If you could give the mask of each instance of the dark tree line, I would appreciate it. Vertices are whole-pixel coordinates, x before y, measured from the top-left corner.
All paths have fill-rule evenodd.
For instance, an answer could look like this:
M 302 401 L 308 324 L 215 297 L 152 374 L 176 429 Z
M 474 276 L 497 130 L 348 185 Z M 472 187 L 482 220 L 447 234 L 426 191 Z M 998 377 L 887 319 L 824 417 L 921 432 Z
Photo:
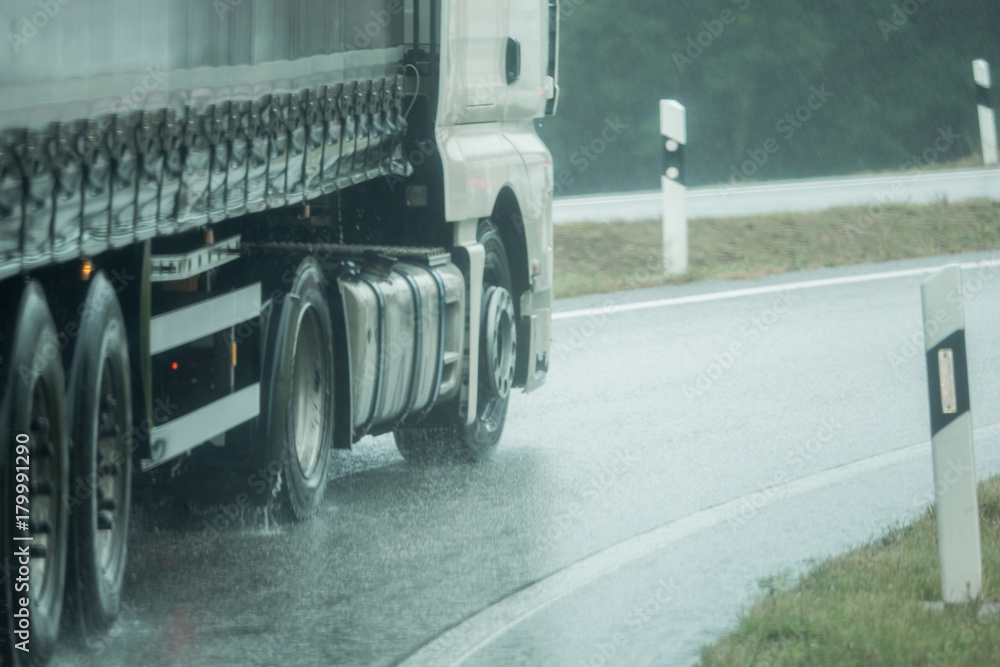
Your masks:
M 561 0 L 560 99 L 558 116 L 540 122 L 540 131 L 555 156 L 557 195 L 658 188 L 660 163 L 658 99 L 675 98 L 687 107 L 688 141 L 686 157 L 688 185 L 813 177 L 923 166 L 925 160 L 952 162 L 980 152 L 971 60 L 985 57 L 992 65 L 996 90 L 1000 85 L 1000 6 L 993 0 L 674 0 Z M 994 100 L 1000 107 L 1000 91 L 995 91 Z

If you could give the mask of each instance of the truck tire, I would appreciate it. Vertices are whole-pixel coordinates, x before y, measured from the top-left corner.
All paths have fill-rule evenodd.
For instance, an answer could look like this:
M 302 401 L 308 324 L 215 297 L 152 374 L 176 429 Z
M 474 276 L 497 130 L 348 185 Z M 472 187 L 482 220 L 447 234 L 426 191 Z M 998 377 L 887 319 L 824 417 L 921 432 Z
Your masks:
M 11 350 L 15 321 L 3 319 L 0 323 L 0 439 L 0 473 L 8 477 L 12 472 L 11 465 L 14 459 L 11 450 L 15 446 L 13 435 L 9 429 L 9 411 L 7 400 L 11 395 L 11 384 L 9 356 Z M 0 595 L 0 613 L 3 619 L 0 629 L 0 664 L 20 665 L 13 646 L 14 640 L 14 588 L 8 583 L 8 578 L 4 577 L 0 581 L 4 581 Z M 3 544 L 12 544 L 13 515 L 14 511 L 9 494 L 4 494 L 0 500 L 0 539 Z M 0 557 L 0 564 L 5 572 L 13 572 L 10 556 L 6 549 Z M 13 312 L 18 302 L 0 296 L 0 307 L 6 312 Z
M 277 497 L 282 513 L 296 520 L 301 520 L 315 513 L 323 502 L 332 448 L 334 411 L 333 352 L 333 330 L 322 271 L 314 259 L 308 258 L 299 265 L 290 291 L 283 300 L 278 316 L 269 326 L 265 354 L 262 406 L 263 429 L 259 429 L 258 451 L 267 456 L 257 459 L 255 469 L 265 472 L 253 480 L 251 486 L 265 484 L 272 497 Z
M 13 576 L 4 578 L 6 588 L 15 586 L 20 564 L 13 554 L 14 549 L 24 544 L 30 544 L 30 653 L 12 651 L 27 664 L 42 665 L 48 661 L 56 647 L 62 611 L 66 573 L 68 521 L 67 494 L 69 460 L 64 395 L 64 378 L 56 329 L 41 287 L 33 281 L 26 284 L 20 297 L 9 360 L 5 368 L 6 391 L 3 416 L 8 439 L 4 444 L 7 453 L 3 472 L 6 480 L 16 481 L 15 467 L 25 465 L 17 459 L 15 442 L 20 434 L 29 435 L 29 501 L 31 542 L 15 542 L 12 537 L 26 535 L 15 523 L 16 484 L 3 483 L 7 495 L 3 498 L 4 565 Z M 24 597 L 24 591 L 8 590 L 14 600 Z
M 70 555 L 68 570 L 66 625 L 86 638 L 102 635 L 118 616 L 125 567 L 131 495 L 132 451 L 132 404 L 129 361 L 125 323 L 114 289 L 103 274 L 98 273 L 92 279 L 75 346 L 67 390 L 67 412 L 71 420 L 72 437 L 69 533 Z
M 516 322 L 513 315 L 512 278 L 508 257 L 501 237 L 490 219 L 480 220 L 476 238 L 485 250 L 480 338 L 478 397 L 476 419 L 470 424 L 460 422 L 444 427 L 400 429 L 394 432 L 397 449 L 406 460 L 417 462 L 477 462 L 489 459 L 497 448 L 505 422 L 516 359 Z M 494 326 L 486 327 L 491 320 Z

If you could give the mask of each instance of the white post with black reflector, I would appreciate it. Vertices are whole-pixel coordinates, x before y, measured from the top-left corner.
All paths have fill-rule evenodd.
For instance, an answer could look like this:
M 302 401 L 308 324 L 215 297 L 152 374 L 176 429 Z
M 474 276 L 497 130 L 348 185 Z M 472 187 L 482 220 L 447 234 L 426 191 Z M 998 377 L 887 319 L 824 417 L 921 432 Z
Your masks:
M 660 100 L 660 119 L 663 165 L 661 176 L 663 199 L 663 216 L 662 221 L 663 243 L 663 262 L 665 275 L 678 275 L 686 273 L 688 269 L 688 234 L 685 197 L 686 193 L 684 167 L 684 147 L 686 143 L 686 114 L 685 107 L 675 100 Z
M 966 603 L 980 598 L 982 589 L 981 548 L 965 337 L 960 267 L 953 265 L 938 272 L 921 286 L 930 411 L 937 528 L 943 602 L 947 604 Z
M 989 65 L 987 61 L 982 59 L 978 59 L 973 62 L 973 70 L 977 91 L 977 102 L 983 160 L 985 165 L 994 165 L 998 163 L 997 137 L 995 115 L 990 98 L 991 78 Z

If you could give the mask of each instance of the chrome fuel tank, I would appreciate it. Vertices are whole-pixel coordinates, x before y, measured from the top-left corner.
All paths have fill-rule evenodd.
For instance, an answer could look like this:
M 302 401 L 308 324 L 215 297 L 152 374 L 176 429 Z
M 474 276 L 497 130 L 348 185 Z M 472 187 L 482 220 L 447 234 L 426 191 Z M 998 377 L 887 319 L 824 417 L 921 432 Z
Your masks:
M 434 266 L 397 262 L 391 269 L 379 272 L 363 270 L 341 279 L 351 359 L 353 410 L 353 423 L 358 437 L 378 425 L 412 416 L 454 396 L 459 388 L 462 334 L 464 330 L 465 282 L 461 271 L 452 263 L 447 262 Z

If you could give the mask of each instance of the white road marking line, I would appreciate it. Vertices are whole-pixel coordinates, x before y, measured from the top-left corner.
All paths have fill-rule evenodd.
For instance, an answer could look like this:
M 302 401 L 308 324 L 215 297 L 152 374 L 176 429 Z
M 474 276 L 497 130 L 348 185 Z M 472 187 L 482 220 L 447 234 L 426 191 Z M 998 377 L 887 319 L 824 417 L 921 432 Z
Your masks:
M 598 315 L 602 315 L 653 308 L 714 301 L 766 294 L 881 280 L 908 277 L 933 273 L 952 263 L 927 267 L 838 277 L 772 285 L 640 302 L 620 304 L 611 304 L 606 306 L 554 313 L 551 319 L 559 320 Z M 962 270 L 1000 266 L 1000 259 L 958 263 Z
M 408 667 L 449 665 L 455 667 L 463 664 L 483 648 L 518 624 L 536 614 L 549 605 L 601 577 L 612 573 L 624 566 L 705 529 L 715 526 L 732 517 L 753 497 L 765 492 L 763 503 L 756 497 L 754 506 L 757 510 L 783 500 L 923 455 L 929 456 L 931 443 L 927 441 L 838 466 L 795 480 L 756 491 L 752 493 L 700 511 L 608 547 L 520 590 L 477 613 L 448 630 L 399 663 L 397 667 Z M 1000 434 L 1000 422 L 974 430 L 975 437 L 985 439 Z

